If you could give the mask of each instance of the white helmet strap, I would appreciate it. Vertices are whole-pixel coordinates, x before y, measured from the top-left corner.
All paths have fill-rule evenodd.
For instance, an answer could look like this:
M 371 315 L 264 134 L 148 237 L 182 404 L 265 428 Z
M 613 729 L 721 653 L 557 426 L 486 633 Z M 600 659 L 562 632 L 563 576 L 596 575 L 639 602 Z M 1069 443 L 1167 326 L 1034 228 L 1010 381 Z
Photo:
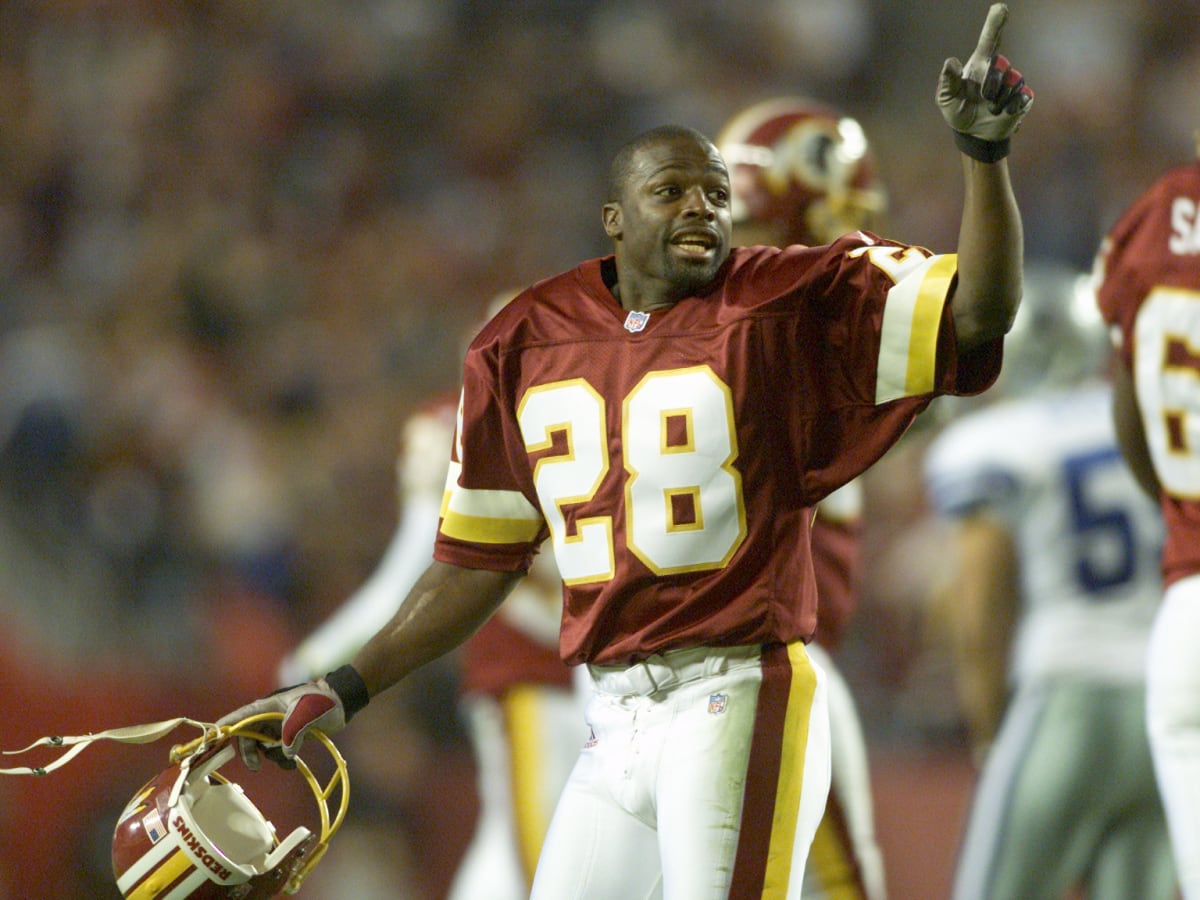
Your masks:
M 181 725 L 186 724 L 198 728 L 206 735 L 218 736 L 217 725 L 197 721 L 184 717 L 157 722 L 111 729 L 105 731 L 77 736 L 49 736 L 41 738 L 24 748 L 12 751 L 0 751 L 1 755 L 10 756 L 22 755 L 40 747 L 68 748 L 65 752 L 48 764 L 41 766 L 24 766 L 13 768 L 0 769 L 0 775 L 25 775 L 42 776 L 64 766 L 88 747 L 98 741 L 106 740 L 129 744 L 145 744 L 157 741 Z

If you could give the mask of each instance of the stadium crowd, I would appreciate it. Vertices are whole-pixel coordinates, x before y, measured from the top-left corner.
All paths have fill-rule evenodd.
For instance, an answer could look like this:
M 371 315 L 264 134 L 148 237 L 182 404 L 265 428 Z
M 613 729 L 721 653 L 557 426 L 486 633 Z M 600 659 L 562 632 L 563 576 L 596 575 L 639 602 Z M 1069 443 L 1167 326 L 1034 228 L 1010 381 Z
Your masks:
M 959 163 L 932 97 L 945 46 L 971 47 L 982 7 L 925 0 L 513 0 L 371 0 L 162 3 L 155 0 L 12 0 L 0 6 L 0 628 L 0 749 L 16 749 L 45 734 L 73 734 L 181 715 L 205 719 L 273 686 L 278 659 L 371 572 L 395 524 L 394 467 L 399 424 L 427 398 L 457 382 L 463 329 L 497 292 L 603 252 L 600 176 L 613 149 L 640 129 L 671 120 L 713 133 L 731 112 L 763 96 L 802 93 L 851 109 L 871 136 L 890 191 L 888 235 L 940 249 L 954 246 L 959 198 L 944 195 Z M 1200 9 L 1185 0 L 1047 0 L 1013 18 L 1004 46 L 1036 80 L 1037 106 L 1010 161 L 1025 222 L 1027 256 L 1087 268 L 1107 225 L 1144 186 L 1147 173 L 1191 156 L 1200 117 Z M 453 712 L 454 670 L 438 666 L 398 698 L 393 731 L 380 722 L 346 737 L 362 785 L 340 861 L 337 843 L 304 896 L 385 896 L 401 878 L 413 900 L 435 900 L 448 883 L 473 815 L 470 749 Z M 868 474 L 868 582 L 855 644 L 843 656 L 873 742 L 956 749 L 963 729 L 927 596 L 939 549 L 916 476 L 927 435 L 919 428 Z M 0 782 L 0 897 L 116 897 L 107 856 L 114 817 L 138 785 L 165 765 L 167 747 L 90 749 L 68 774 Z M 408 849 L 381 851 L 398 817 Z

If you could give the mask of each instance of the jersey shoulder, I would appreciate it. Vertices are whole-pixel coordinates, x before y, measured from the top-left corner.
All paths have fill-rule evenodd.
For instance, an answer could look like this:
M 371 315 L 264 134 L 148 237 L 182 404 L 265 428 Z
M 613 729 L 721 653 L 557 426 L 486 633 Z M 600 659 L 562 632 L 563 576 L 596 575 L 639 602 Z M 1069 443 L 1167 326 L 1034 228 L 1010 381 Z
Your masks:
M 609 326 L 615 321 L 619 327 L 623 312 L 607 285 L 605 271 L 613 266 L 612 256 L 586 260 L 573 268 L 538 281 L 519 292 L 484 324 L 470 344 L 467 354 L 493 352 L 502 353 L 540 343 L 553 343 L 572 339 L 596 330 L 597 324 Z
M 1102 241 L 1095 265 L 1096 300 L 1103 319 L 1118 329 L 1122 344 L 1129 346 L 1129 335 L 1137 311 L 1156 286 L 1191 286 L 1195 284 L 1200 263 L 1200 161 L 1168 170 L 1138 197 L 1121 215 Z

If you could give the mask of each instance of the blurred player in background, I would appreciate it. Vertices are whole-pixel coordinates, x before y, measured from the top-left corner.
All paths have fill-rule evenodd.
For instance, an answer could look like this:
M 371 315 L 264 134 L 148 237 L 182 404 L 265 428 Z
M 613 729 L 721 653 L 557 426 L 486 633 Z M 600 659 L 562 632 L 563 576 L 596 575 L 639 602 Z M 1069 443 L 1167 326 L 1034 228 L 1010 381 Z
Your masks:
M 1110 416 L 1111 386 L 1103 376 L 1109 343 L 1087 276 L 1063 265 L 1027 265 L 1023 304 L 1006 342 L 1004 368 L 993 391 L 952 420 L 928 447 L 924 472 L 932 507 L 953 522 L 957 562 L 940 607 L 950 621 L 959 694 L 976 759 L 983 763 L 957 865 L 953 896 L 959 900 L 1057 900 L 1073 889 L 1095 900 L 1168 900 L 1175 895 L 1175 874 L 1145 728 L 1146 643 L 1161 593 L 1156 561 L 1163 541 L 1160 518 L 1121 460 Z
M 498 612 L 458 652 L 463 706 L 476 758 L 479 807 L 474 833 L 450 889 L 449 900 L 521 900 L 528 897 L 533 872 L 554 805 L 586 736 L 581 705 L 575 694 L 571 670 L 558 655 L 558 635 L 561 616 L 561 582 L 550 554 L 541 554 Z M 438 526 L 457 411 L 457 395 L 434 398 L 405 423 L 398 465 L 401 513 L 399 525 L 378 568 L 358 591 L 286 659 L 281 672 L 281 684 L 295 684 L 346 663 L 395 612 L 396 604 L 428 564 Z M 487 315 L 494 315 L 515 294 L 507 291 L 494 298 Z
M 1200 686 L 1200 448 L 1200 182 L 1200 162 L 1194 161 L 1163 173 L 1120 217 L 1101 246 L 1096 268 L 1099 309 L 1118 339 L 1114 377 L 1114 414 L 1122 451 L 1142 486 L 1159 502 L 1167 532 L 1161 563 L 1165 592 L 1151 635 L 1147 673 L 1147 716 L 1156 772 L 1166 811 L 1184 898 L 1200 898 Z
M 866 135 L 857 121 L 827 106 L 805 98 L 775 98 L 752 105 L 729 119 L 716 140 L 730 170 L 734 243 L 738 245 L 820 245 L 856 229 L 878 231 L 888 203 Z M 875 838 L 874 817 L 866 743 L 852 693 L 832 660 L 855 613 L 862 576 L 862 487 L 856 479 L 820 502 L 812 530 L 812 554 L 819 598 L 817 632 L 807 649 L 828 674 L 832 749 L 832 780 L 830 796 L 811 851 L 804 884 L 804 898 L 861 897 L 878 900 L 887 894 L 883 859 Z

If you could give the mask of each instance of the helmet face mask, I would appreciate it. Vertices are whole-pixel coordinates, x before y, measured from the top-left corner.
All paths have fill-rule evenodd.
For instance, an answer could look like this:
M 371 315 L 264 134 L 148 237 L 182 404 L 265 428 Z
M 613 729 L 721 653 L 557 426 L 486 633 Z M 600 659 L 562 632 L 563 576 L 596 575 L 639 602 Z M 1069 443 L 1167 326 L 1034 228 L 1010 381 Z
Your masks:
M 215 742 L 211 734 L 172 753 L 177 761 L 142 787 L 127 804 L 114 829 L 112 852 L 114 874 L 122 897 L 154 898 L 233 898 L 263 900 L 294 892 L 325 850 L 328 840 L 340 825 L 349 800 L 344 760 L 325 735 L 313 732 L 334 760 L 335 770 L 327 786 L 322 789 L 303 760 L 297 760 L 297 777 L 304 777 L 315 796 L 321 820 L 320 835 L 301 825 L 280 841 L 271 825 L 240 786 L 220 775 L 219 769 L 236 756 L 234 738 L 255 734 L 242 723 L 219 730 Z M 338 786 L 339 808 L 331 813 L 328 799 Z
M 736 243 L 783 245 L 797 243 L 811 245 L 827 243 L 850 231 L 877 229 L 886 210 L 887 201 L 866 136 L 857 121 L 820 104 L 797 98 L 780 98 L 757 103 L 732 118 L 722 130 L 716 142 L 729 167 L 733 193 L 732 212 Z

